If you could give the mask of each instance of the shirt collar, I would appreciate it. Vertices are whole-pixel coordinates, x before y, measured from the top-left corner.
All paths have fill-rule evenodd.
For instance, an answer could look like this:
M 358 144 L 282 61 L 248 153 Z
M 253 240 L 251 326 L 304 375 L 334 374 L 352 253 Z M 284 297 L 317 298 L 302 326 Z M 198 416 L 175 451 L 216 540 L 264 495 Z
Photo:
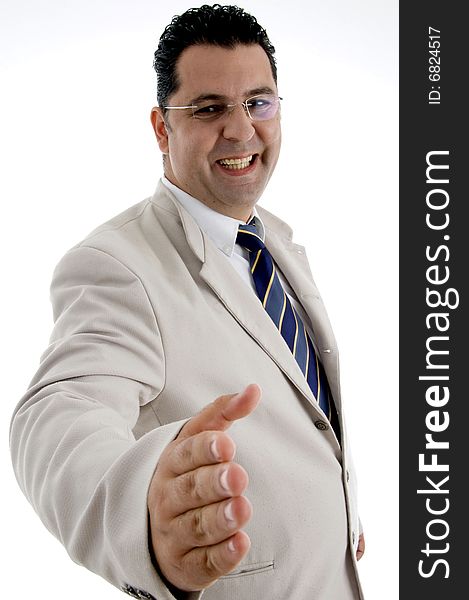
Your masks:
M 200 227 L 208 236 L 220 250 L 228 256 L 232 256 L 236 242 L 239 224 L 245 224 L 243 221 L 227 216 L 214 210 L 176 186 L 163 175 L 162 183 L 173 193 L 177 200 L 189 213 Z M 258 229 L 259 235 L 264 242 L 265 238 L 265 230 L 264 225 L 255 207 L 253 207 L 251 218 L 255 218 L 255 223 Z

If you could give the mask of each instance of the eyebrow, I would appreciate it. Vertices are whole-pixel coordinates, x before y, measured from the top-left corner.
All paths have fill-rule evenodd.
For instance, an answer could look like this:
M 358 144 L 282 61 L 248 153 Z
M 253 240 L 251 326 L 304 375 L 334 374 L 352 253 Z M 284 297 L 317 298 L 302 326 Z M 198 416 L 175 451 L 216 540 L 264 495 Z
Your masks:
M 226 101 L 229 98 L 225 95 L 213 93 L 203 93 L 189 101 L 189 104 L 196 105 L 200 102 L 208 100 Z M 255 88 L 246 92 L 244 96 L 246 98 L 261 94 L 276 94 L 271 88 L 267 86 Z

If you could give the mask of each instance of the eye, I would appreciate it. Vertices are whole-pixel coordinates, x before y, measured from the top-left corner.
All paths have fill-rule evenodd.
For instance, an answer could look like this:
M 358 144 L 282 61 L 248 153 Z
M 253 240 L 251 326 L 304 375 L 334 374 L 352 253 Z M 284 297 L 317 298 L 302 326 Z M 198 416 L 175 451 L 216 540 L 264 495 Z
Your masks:
M 193 111 L 194 117 L 202 119 L 213 118 L 220 115 L 224 113 L 226 106 L 223 104 L 211 104 L 199 106 Z
M 249 98 L 246 102 L 250 115 L 252 119 L 262 121 L 271 119 L 276 115 L 278 108 L 278 99 L 276 96 L 269 94 L 264 95 L 260 95 Z
M 272 100 L 267 97 L 257 97 L 251 99 L 247 102 L 249 109 L 267 109 L 272 106 Z

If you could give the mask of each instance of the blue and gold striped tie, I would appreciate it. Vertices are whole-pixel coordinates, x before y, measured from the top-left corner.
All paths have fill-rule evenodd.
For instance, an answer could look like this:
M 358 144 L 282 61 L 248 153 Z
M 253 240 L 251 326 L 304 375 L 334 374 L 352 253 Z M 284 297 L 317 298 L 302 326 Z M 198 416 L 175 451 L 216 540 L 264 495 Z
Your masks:
M 259 235 L 253 218 L 249 224 L 239 226 L 236 242 L 249 251 L 249 257 L 251 272 L 257 293 L 265 309 L 278 329 L 290 349 L 306 379 L 320 407 L 326 416 L 331 420 L 331 402 L 329 396 L 329 388 L 326 375 L 314 349 L 311 339 L 300 316 L 292 304 L 284 290 L 279 279 L 273 259 Z

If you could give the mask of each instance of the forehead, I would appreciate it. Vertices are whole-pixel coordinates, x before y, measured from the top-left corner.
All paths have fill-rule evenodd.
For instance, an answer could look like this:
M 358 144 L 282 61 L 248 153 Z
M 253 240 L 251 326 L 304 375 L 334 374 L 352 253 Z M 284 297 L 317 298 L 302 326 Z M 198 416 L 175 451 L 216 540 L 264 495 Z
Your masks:
M 249 94 L 250 90 L 265 87 L 269 87 L 275 91 L 276 87 L 273 77 L 269 60 L 265 52 L 259 44 L 238 45 L 233 48 L 225 48 L 209 45 L 199 45 L 191 46 L 183 51 L 178 60 L 176 67 L 180 86 L 172 98 L 188 99 L 197 97 L 202 94 L 210 93 L 223 95 L 232 98 Z

